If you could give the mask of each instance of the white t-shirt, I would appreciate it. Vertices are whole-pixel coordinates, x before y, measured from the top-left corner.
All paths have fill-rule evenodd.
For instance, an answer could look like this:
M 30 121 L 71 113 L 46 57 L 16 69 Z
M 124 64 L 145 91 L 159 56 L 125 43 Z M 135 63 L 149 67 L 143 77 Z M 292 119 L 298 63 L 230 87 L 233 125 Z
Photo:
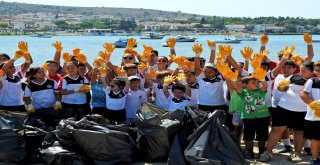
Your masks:
M 266 75 L 266 78 L 265 79 L 268 85 L 267 90 L 267 92 L 265 98 L 265 102 L 267 106 L 268 107 L 272 107 L 272 86 L 274 78 L 272 71 L 269 70 Z
M 23 97 L 23 93 L 21 80 L 23 77 L 21 73 L 21 71 L 19 71 L 11 77 L 7 77 L 7 75 L 4 75 L 0 80 L 2 82 L 2 86 L 0 94 L 0 105 L 5 106 L 19 106 L 24 105 Z
M 156 96 L 155 97 L 155 105 L 161 108 L 162 109 L 168 109 L 169 107 L 169 103 L 165 95 L 164 96 L 163 87 L 162 85 L 157 83 L 153 83 L 153 86 L 152 87 Z M 171 89 L 167 90 L 169 91 L 170 95 L 172 95 L 172 93 Z M 169 86 L 168 88 L 170 88 Z
M 287 77 L 288 78 L 284 77 L 284 75 L 283 74 L 279 74 L 275 79 L 274 81 L 274 85 L 272 93 L 272 107 L 276 108 L 280 100 L 280 99 L 284 93 L 285 92 L 280 92 L 278 89 L 278 85 L 280 81 L 287 79 L 290 79 L 291 76 Z
M 284 93 L 280 99 L 278 106 L 291 111 L 300 112 L 306 112 L 307 110 L 307 104 L 305 104 L 302 100 L 299 95 L 299 93 L 303 88 L 303 87 L 305 83 L 307 81 L 298 74 L 291 76 L 290 80 L 291 82 L 287 91 L 283 92 Z
M 189 85 L 191 89 L 191 98 L 190 103 L 192 106 L 197 108 L 198 106 L 198 95 L 199 87 L 199 83 L 197 83 L 190 85 L 189 83 Z
M 316 101 L 316 100 L 320 101 L 320 82 L 319 78 L 312 78 L 307 81 L 303 89 L 303 91 L 309 93 L 312 99 L 312 100 Z M 320 121 L 320 117 L 316 116 L 313 111 L 310 107 L 311 106 L 307 105 L 307 113 L 305 119 L 305 120 L 312 121 Z M 318 129 L 317 131 L 319 131 Z
M 172 96 L 169 96 L 167 99 L 169 103 L 169 107 L 168 111 L 172 111 L 177 109 L 181 110 L 185 110 L 185 107 L 189 105 L 190 105 L 190 98 L 189 98 L 186 96 L 179 99 L 176 98 Z
M 211 106 L 216 106 L 225 105 L 224 92 L 223 87 L 224 81 L 221 75 L 220 74 L 218 75 L 214 78 L 210 80 L 204 81 L 207 79 L 205 79 L 203 74 L 202 74 L 197 77 L 198 84 L 199 83 L 198 102 L 198 104 L 202 105 Z M 207 82 L 210 81 L 212 82 Z
M 127 93 L 128 93 L 125 89 L 121 90 L 120 91 L 116 93 L 110 90 L 110 87 L 105 87 L 104 90 L 106 94 L 106 108 L 110 110 L 118 111 L 119 110 L 123 110 L 125 107 L 125 105 L 127 97 Z
M 39 84 L 33 81 L 26 86 L 25 91 L 24 97 L 31 97 L 32 101 L 32 105 L 33 105 L 35 109 L 48 108 L 49 108 L 53 107 L 56 100 L 55 101 L 55 97 L 54 92 L 59 92 L 58 89 L 58 85 L 54 80 L 50 80 L 46 79 L 43 83 Z
M 62 89 L 71 90 L 75 90 L 80 89 L 80 87 L 84 85 L 89 83 L 87 79 L 85 77 L 81 76 L 79 76 L 75 79 L 72 78 L 68 76 L 66 76 L 62 79 L 61 79 L 59 83 Z M 86 94 L 84 93 L 71 93 L 73 94 L 63 95 L 62 96 L 62 101 L 63 103 L 72 104 L 85 104 L 87 100 L 86 99 Z
M 139 90 L 135 91 L 129 90 L 128 94 L 127 95 L 125 106 L 126 114 L 126 118 L 136 118 L 136 111 L 141 108 L 141 104 L 145 102 L 147 102 L 147 95 L 145 91 Z

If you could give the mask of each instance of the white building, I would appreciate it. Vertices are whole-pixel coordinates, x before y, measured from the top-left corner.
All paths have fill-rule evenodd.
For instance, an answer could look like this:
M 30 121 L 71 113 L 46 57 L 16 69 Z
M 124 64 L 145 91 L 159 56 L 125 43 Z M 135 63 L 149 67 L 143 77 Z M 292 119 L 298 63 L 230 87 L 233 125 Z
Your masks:
M 13 28 L 15 30 L 19 30 L 20 31 L 25 30 L 26 26 L 24 22 L 12 22 Z
M 241 32 L 245 31 L 245 29 L 246 25 L 239 24 L 236 24 L 232 25 L 225 25 L 225 27 L 228 31 L 232 31 Z
M 254 30 L 252 31 L 256 32 L 265 31 L 280 32 L 284 32 L 286 30 L 284 29 L 286 28 L 277 26 L 274 24 L 259 24 L 254 26 Z

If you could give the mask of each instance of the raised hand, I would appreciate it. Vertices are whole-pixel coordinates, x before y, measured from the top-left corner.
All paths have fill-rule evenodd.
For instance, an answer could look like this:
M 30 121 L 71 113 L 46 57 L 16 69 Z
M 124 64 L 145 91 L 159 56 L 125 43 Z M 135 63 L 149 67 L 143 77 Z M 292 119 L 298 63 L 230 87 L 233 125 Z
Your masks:
M 265 70 L 261 68 L 256 68 L 255 73 L 252 73 L 252 76 L 258 80 L 261 81 L 265 81 L 266 74 L 266 70 Z
M 250 47 L 244 47 L 244 49 L 240 51 L 242 55 L 244 58 L 244 59 L 249 60 L 253 52 L 253 49 Z
M 19 50 L 23 51 L 24 52 L 28 52 L 28 43 L 23 41 L 19 41 L 21 42 L 18 42 L 18 46 Z
M 63 48 L 62 45 L 62 43 L 57 41 L 53 43 L 52 46 L 55 47 L 55 48 L 57 52 L 61 52 Z
M 145 51 L 144 50 L 143 54 L 140 55 L 140 58 L 142 62 L 146 62 L 149 61 L 150 56 L 151 54 Z
M 80 48 L 76 48 L 74 49 L 73 50 L 73 55 L 76 56 L 79 54 L 81 49 Z
M 262 46 L 264 46 L 268 43 L 269 39 L 267 35 L 262 35 L 260 38 L 260 42 Z
M 291 54 L 292 56 L 293 51 L 295 50 L 295 46 L 291 45 L 293 46 L 287 47 L 285 48 L 283 52 L 283 57 L 284 59 L 288 59 Z
M 203 51 L 203 49 L 202 44 L 194 44 L 192 47 L 193 52 L 195 53 L 195 57 L 200 57 L 200 56 Z
M 87 63 L 87 59 L 85 55 L 83 54 L 80 54 L 76 55 L 76 60 L 81 63 Z
M 25 59 L 25 63 L 30 63 L 31 61 L 31 57 L 29 52 L 25 52 L 23 55 L 23 56 Z
M 250 59 L 252 68 L 255 70 L 259 69 L 260 68 L 263 57 L 262 56 L 260 53 L 255 53 L 253 57 Z
M 218 49 L 219 47 L 219 54 L 220 54 L 222 58 L 226 59 L 227 57 L 231 55 L 233 48 L 233 47 L 229 45 L 225 46 L 219 45 Z
M 118 77 L 121 78 L 126 78 L 127 76 L 126 71 L 119 68 L 117 70 Z
M 47 71 L 48 63 L 45 63 L 42 65 L 42 69 L 45 71 Z
M 146 71 L 146 69 L 148 73 L 148 70 L 152 69 L 151 68 L 148 62 L 144 63 L 145 62 L 141 62 L 138 66 L 139 71 L 142 72 Z
M 174 76 L 168 75 L 170 76 L 166 76 L 164 80 L 164 86 L 168 86 L 175 81 L 176 77 Z
M 70 54 L 66 52 L 64 53 L 63 53 L 62 57 L 65 63 L 70 62 L 72 58 L 72 54 L 71 56 Z
M 149 75 L 150 79 L 155 80 L 156 78 L 157 71 L 156 70 L 152 68 L 149 73 Z
M 290 59 L 294 61 L 297 65 L 301 65 L 304 61 L 305 60 L 301 57 L 299 56 L 301 55 L 293 55 Z
M 216 50 L 216 42 L 215 41 L 211 41 L 207 40 L 207 43 L 211 51 L 212 50 Z
M 94 68 L 105 67 L 105 65 L 106 67 L 105 62 L 103 58 L 96 58 L 95 60 L 94 58 L 93 66 L 94 64 Z
M 105 43 L 103 46 L 108 53 L 111 54 L 112 54 L 116 47 L 114 44 L 109 43 Z
M 307 44 L 308 45 L 312 45 L 312 35 L 311 35 L 307 33 L 305 33 L 304 36 L 304 40 Z
M 166 42 L 167 46 L 171 49 L 175 49 L 174 48 L 176 44 L 176 39 L 174 38 L 169 38 Z
M 229 67 L 227 70 L 226 68 L 226 72 L 224 76 L 229 79 L 233 81 L 237 81 L 239 73 L 238 74 L 238 70 L 234 70 L 236 71 L 234 73 Z
M 135 47 L 137 44 L 137 43 L 136 39 L 132 38 L 129 38 L 127 41 L 127 48 L 131 48 L 131 49 Z
M 106 76 L 107 71 L 105 67 L 101 67 L 98 69 L 98 73 L 99 72 L 101 77 L 103 78 L 107 77 Z
M 13 59 L 14 60 L 16 60 L 24 56 L 25 52 L 21 50 L 17 50 L 19 51 L 16 51 L 14 56 Z
M 143 44 L 144 50 L 146 53 L 150 53 L 151 55 L 151 51 L 154 49 L 150 46 L 144 45 Z
M 110 60 L 111 53 L 110 53 L 107 51 L 101 51 L 97 54 L 101 57 L 102 57 L 105 63 L 108 63 Z
M 179 83 L 183 85 L 187 85 L 188 84 L 186 80 L 187 80 L 187 76 L 183 73 L 179 73 L 176 78 L 179 82 Z

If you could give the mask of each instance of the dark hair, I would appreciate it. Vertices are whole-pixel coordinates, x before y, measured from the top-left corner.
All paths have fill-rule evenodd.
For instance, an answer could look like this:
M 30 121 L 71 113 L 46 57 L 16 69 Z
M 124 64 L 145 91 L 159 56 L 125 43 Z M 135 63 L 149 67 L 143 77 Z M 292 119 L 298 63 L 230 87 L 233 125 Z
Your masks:
M 262 61 L 261 64 L 261 66 L 266 66 L 269 70 L 270 66 L 270 62 L 266 61 Z
M 78 69 L 79 67 L 79 63 L 75 61 L 71 61 L 66 64 L 66 65 L 70 63 L 71 63 L 77 67 Z
M 170 75 L 172 75 L 166 71 L 160 71 L 162 72 L 157 72 L 156 78 L 158 79 L 158 80 Z
M 167 62 L 169 62 L 169 59 L 165 56 L 159 56 L 158 59 L 163 57 L 166 61 Z M 165 65 L 166 69 L 170 66 L 166 65 L 166 67 Z
M 10 60 L 10 56 L 4 53 L 1 53 L 0 56 L 7 58 L 9 60 Z
M 252 76 L 246 76 L 248 77 L 243 77 L 241 80 L 242 83 L 247 84 L 250 82 L 248 81 L 257 80 Z
M 130 69 L 138 69 L 138 66 L 135 64 L 125 64 L 123 68 L 125 71 L 126 71 Z
M 195 57 L 188 57 L 187 60 L 189 61 L 193 61 L 194 63 Z M 200 58 L 200 62 L 201 62 L 205 63 L 206 61 L 206 59 L 202 57 Z
M 154 53 L 157 57 L 158 55 L 158 51 L 156 50 L 152 50 L 151 53 Z
M 186 89 L 184 85 L 180 84 L 173 84 L 172 87 L 172 92 L 175 90 L 180 90 L 184 92 L 185 92 Z
M 87 66 L 82 63 L 79 63 L 78 66 L 81 67 L 85 67 Z
M 309 62 L 305 62 L 300 65 L 303 66 L 307 68 L 309 70 L 313 72 L 314 70 L 314 62 L 312 61 L 307 61 Z
M 58 67 L 58 63 L 57 62 L 52 60 L 49 60 L 44 63 L 52 64 L 56 64 Z
M 34 80 L 36 78 L 32 76 L 36 75 L 39 70 L 41 70 L 41 68 L 39 67 L 31 67 L 33 68 L 29 68 L 29 71 L 28 69 L 30 76 L 30 80 Z
M 297 67 L 296 63 L 292 60 L 287 60 L 289 61 L 286 61 L 284 65 L 291 66 L 295 68 Z
M 125 81 L 119 78 L 115 78 L 111 80 L 111 82 L 119 86 L 120 89 L 123 89 L 125 87 L 126 83 Z
M 320 61 L 318 61 L 314 63 L 314 67 L 320 67 Z

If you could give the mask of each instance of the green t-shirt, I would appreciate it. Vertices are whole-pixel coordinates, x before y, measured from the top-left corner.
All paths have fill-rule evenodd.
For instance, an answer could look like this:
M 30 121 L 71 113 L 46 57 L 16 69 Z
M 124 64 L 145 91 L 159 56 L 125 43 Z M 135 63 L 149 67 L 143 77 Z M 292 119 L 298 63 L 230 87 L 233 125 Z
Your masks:
M 243 100 L 240 95 L 237 94 L 236 90 L 232 90 L 234 91 L 232 92 L 230 101 L 229 106 L 229 113 L 240 112 L 242 112 L 244 107 L 244 103 Z
M 266 92 L 262 91 L 262 89 L 260 88 L 256 90 L 252 90 L 242 89 L 242 91 L 241 95 L 239 95 L 242 99 L 244 103 L 244 107 L 242 108 L 241 117 L 243 119 L 250 119 L 261 118 L 270 116 L 270 114 L 265 102 L 265 100 Z

